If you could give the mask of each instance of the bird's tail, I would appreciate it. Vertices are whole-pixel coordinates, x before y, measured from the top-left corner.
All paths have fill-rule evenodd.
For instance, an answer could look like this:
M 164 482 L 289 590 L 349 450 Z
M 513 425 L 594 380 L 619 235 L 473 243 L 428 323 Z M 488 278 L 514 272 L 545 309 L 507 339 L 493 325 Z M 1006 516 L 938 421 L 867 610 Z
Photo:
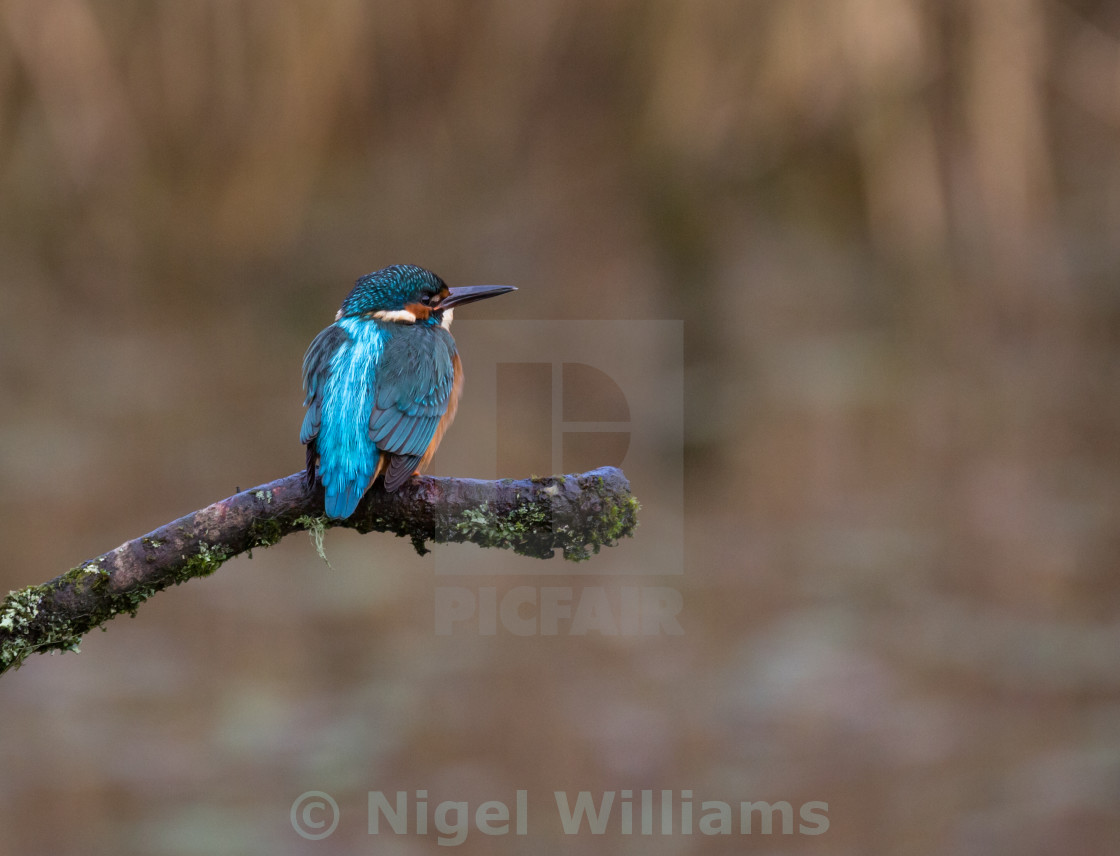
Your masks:
M 330 518 L 341 519 L 348 518 L 355 510 L 369 484 L 368 477 L 336 486 L 327 486 L 325 497 L 325 512 Z
M 362 470 L 343 474 L 336 471 L 323 472 L 320 465 L 319 479 L 323 482 L 325 493 L 324 502 L 326 514 L 331 518 L 344 519 L 352 515 L 368 489 L 381 473 L 387 464 L 386 455 L 381 454 L 373 472 Z
M 324 507 L 326 515 L 335 519 L 345 519 L 352 515 L 372 480 L 371 473 L 361 472 L 343 474 L 329 467 L 324 468 L 314 438 L 307 445 L 304 481 L 307 490 L 313 491 L 318 483 L 324 489 Z

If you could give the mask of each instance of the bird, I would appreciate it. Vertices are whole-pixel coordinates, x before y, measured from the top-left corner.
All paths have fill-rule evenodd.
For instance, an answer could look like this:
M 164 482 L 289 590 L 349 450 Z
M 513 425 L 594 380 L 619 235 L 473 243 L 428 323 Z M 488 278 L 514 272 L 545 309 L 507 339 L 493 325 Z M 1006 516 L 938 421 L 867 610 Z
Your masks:
M 395 265 L 361 276 L 342 303 L 333 323 L 316 336 L 305 353 L 302 366 L 305 412 L 299 439 L 306 448 L 306 482 L 309 489 L 322 484 L 326 516 L 336 519 L 348 519 L 372 484 L 383 474 L 385 491 L 394 493 L 415 473 L 428 465 L 455 415 L 463 382 L 462 364 L 450 328 L 455 307 L 518 290 L 508 285 L 449 286 L 435 273 L 414 265 Z

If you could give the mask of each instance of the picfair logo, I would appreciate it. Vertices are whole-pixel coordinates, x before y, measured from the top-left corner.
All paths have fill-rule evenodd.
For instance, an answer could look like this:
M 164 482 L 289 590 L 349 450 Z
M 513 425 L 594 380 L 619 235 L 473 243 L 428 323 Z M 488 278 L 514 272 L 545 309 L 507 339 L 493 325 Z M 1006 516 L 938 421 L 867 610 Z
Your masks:
M 603 370 L 587 363 L 563 362 L 503 363 L 496 366 L 497 469 L 499 477 L 515 477 L 528 473 L 544 474 L 581 472 L 601 466 L 623 467 L 630 444 L 630 409 L 625 394 L 616 381 Z
M 622 467 L 642 507 L 634 536 L 582 563 L 526 558 L 505 551 L 481 550 L 471 545 L 441 545 L 435 552 L 436 574 L 453 576 L 612 574 L 674 575 L 683 573 L 683 323 L 678 321 L 462 321 L 455 321 L 455 336 L 463 355 L 466 389 L 453 432 L 449 432 L 436 458 L 434 471 L 443 475 L 508 478 L 578 473 L 602 466 Z

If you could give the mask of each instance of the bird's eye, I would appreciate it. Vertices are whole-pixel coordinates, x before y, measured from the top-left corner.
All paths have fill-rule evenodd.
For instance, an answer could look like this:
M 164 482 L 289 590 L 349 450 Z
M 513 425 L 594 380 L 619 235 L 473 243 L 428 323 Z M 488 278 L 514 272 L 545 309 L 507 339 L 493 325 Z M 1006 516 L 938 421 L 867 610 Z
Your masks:
M 434 295 L 428 294 L 423 294 L 421 298 L 421 303 L 427 306 L 429 306 L 433 303 L 434 299 Z

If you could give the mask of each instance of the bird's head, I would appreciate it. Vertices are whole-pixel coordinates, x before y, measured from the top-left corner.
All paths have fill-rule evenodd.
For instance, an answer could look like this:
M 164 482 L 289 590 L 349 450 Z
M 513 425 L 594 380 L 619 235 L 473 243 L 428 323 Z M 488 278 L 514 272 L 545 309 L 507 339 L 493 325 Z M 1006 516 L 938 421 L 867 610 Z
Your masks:
M 336 321 L 345 317 L 362 317 L 394 323 L 427 323 L 446 324 L 450 322 L 453 307 L 516 290 L 513 286 L 489 285 L 451 288 L 436 274 L 414 265 L 394 265 L 366 275 L 358 279 L 336 315 Z

